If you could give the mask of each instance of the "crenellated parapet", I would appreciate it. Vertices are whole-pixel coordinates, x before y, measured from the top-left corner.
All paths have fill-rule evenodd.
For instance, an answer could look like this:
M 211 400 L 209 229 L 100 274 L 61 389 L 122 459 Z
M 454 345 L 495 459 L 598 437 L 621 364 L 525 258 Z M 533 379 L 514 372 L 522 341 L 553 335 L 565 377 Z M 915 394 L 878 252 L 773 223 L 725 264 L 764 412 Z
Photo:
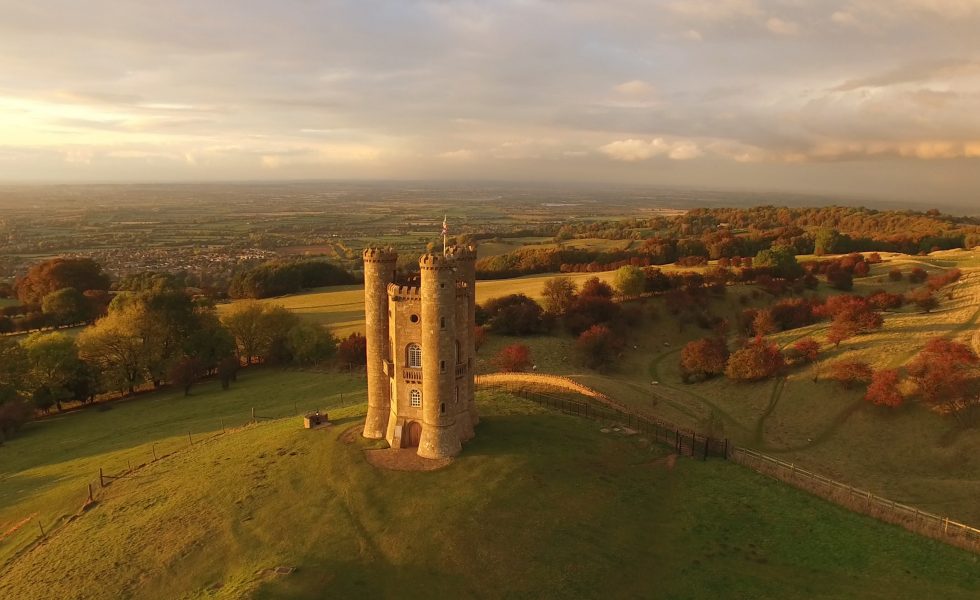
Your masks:
M 450 257 L 456 260 L 471 260 L 475 261 L 477 258 L 477 250 L 475 245 L 469 244 L 471 245 L 455 245 L 448 248 L 446 254 Z
M 395 302 L 404 301 L 416 301 L 421 299 L 421 292 L 419 287 L 415 286 L 405 286 L 392 283 L 388 285 L 387 292 L 390 299 Z
M 421 270 L 444 270 L 453 269 L 455 266 L 455 262 L 452 258 L 439 254 L 429 253 L 421 256 L 419 260 L 419 265 Z
M 378 248 L 372 247 L 370 248 L 366 248 L 363 252 L 363 260 L 367 263 L 392 263 L 397 262 L 398 256 L 397 252 L 390 248 Z

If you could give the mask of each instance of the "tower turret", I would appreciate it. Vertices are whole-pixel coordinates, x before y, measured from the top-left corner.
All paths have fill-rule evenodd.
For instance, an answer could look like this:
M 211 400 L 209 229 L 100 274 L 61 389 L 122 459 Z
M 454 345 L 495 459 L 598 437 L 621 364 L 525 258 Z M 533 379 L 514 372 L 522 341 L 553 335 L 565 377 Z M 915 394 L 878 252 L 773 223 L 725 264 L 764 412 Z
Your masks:
M 461 443 L 456 426 L 456 390 L 455 381 L 456 347 L 456 276 L 453 260 L 441 255 L 427 254 L 420 257 L 421 287 L 422 365 L 422 410 L 423 424 L 418 454 L 425 458 L 442 458 L 454 456 L 461 451 Z
M 451 247 L 447 254 L 455 260 L 457 269 L 457 281 L 463 284 L 466 290 L 465 297 L 465 317 L 458 325 L 458 335 L 461 345 L 461 362 L 466 365 L 466 374 L 463 379 L 464 385 L 460 393 L 466 400 L 469 414 L 472 425 L 461 429 L 468 432 L 467 438 L 472 435 L 473 426 L 479 423 L 479 418 L 475 403 L 474 381 L 472 372 L 475 367 L 475 342 L 476 272 L 475 265 L 477 258 L 477 253 L 475 245 L 459 245 Z
M 368 409 L 363 436 L 372 439 L 377 439 L 385 437 L 390 407 L 390 389 L 389 378 L 384 369 L 384 361 L 391 361 L 388 350 L 389 330 L 387 285 L 394 282 L 397 257 L 397 253 L 387 249 L 368 248 L 363 252 L 365 301 L 365 333 L 367 340 L 367 375 Z

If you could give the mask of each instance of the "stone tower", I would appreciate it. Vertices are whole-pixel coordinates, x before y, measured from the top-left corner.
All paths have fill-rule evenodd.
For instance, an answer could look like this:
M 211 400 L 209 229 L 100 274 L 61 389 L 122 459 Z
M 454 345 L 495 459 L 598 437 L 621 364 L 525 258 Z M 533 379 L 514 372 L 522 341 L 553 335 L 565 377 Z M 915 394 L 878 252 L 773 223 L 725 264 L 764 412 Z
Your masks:
M 428 458 L 445 458 L 458 454 L 462 443 L 472 438 L 477 421 L 474 396 L 475 260 L 475 247 L 450 247 L 445 255 L 427 254 L 420 258 L 420 287 L 400 286 L 393 283 L 396 256 L 393 252 L 371 249 L 365 250 L 365 302 L 368 351 L 368 415 L 364 431 L 365 438 L 386 438 L 393 448 L 418 447 L 418 455 Z
M 378 369 L 371 369 L 370 365 L 377 365 L 388 356 L 389 323 L 388 294 L 388 285 L 394 282 L 397 258 L 397 253 L 381 249 L 366 249 L 363 254 L 365 283 L 365 319 L 367 350 L 367 361 L 368 411 L 363 436 L 369 438 L 376 439 L 385 436 L 390 409 L 389 384 L 387 376 Z

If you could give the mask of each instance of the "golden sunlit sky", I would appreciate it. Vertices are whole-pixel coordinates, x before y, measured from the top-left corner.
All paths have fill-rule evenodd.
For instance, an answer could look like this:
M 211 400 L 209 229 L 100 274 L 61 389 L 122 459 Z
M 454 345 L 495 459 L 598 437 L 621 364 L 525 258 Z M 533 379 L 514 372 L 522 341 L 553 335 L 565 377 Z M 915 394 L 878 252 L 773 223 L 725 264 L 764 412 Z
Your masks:
M 186 181 L 274 179 L 461 179 L 687 185 L 863 194 L 910 199 L 976 202 L 980 179 L 980 0 L 849 0 L 488 1 L 484 2 L 171 0 L 167 2 L 0 0 L 0 181 Z

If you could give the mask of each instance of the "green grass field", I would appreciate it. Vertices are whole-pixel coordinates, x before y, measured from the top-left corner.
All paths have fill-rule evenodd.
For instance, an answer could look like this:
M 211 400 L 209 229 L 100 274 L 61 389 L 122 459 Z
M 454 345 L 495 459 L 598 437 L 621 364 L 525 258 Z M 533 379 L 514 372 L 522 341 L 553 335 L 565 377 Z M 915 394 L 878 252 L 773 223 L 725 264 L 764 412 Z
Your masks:
M 201 436 L 221 430 L 221 420 L 243 423 L 252 404 L 266 415 L 291 415 L 294 406 L 328 405 L 341 390 L 354 394 L 363 384 L 344 375 L 265 370 L 246 373 L 230 392 L 205 383 L 189 399 L 167 392 L 140 397 L 103 412 L 90 410 L 36 423 L 1 449 L 0 529 L 40 508 L 59 494 L 68 511 L 77 509 L 78 486 L 98 464 L 119 467 L 150 453 L 151 443 L 182 450 L 110 485 L 93 508 L 5 567 L 0 576 L 0 598 L 255 598 L 390 597 L 897 598 L 975 598 L 980 590 L 976 556 L 852 513 L 731 463 L 668 458 L 666 449 L 634 436 L 601 432 L 598 424 L 548 410 L 510 396 L 484 393 L 478 398 L 483 419 L 475 438 L 449 468 L 427 473 L 382 471 L 368 465 L 361 450 L 378 445 L 356 435 L 364 405 L 330 411 L 335 427 L 309 432 L 292 416 L 248 426 L 188 448 L 185 429 Z M 27 535 L 3 541 L 4 561 Z M 297 568 L 291 575 L 271 574 L 278 565 Z
M 574 364 L 574 340 L 565 333 L 520 339 L 490 336 L 478 362 L 483 372 L 496 369 L 490 360 L 504 345 L 518 341 L 529 345 L 539 371 L 564 374 L 581 381 L 640 411 L 687 426 L 705 430 L 709 420 L 722 423 L 724 435 L 739 443 L 889 498 L 970 523 L 980 524 L 980 455 L 980 426 L 975 417 L 943 417 L 914 402 L 896 411 L 875 408 L 862 400 L 862 390 L 843 390 L 831 381 L 813 381 L 813 367 L 790 371 L 786 378 L 750 384 L 734 384 L 723 377 L 688 386 L 680 380 L 679 353 L 686 342 L 710 334 L 690 324 L 681 330 L 657 298 L 648 302 L 649 310 L 660 317 L 635 330 L 630 345 L 613 373 L 599 374 Z M 840 359 L 864 360 L 876 368 L 902 366 L 930 339 L 941 335 L 971 344 L 980 352 L 980 271 L 966 270 L 961 281 L 941 291 L 941 308 L 926 315 L 911 306 L 886 316 L 883 330 L 846 341 L 837 348 L 824 346 L 820 369 Z M 855 280 L 855 292 L 864 294 L 880 286 L 899 293 L 913 287 L 907 282 L 889 283 L 886 272 L 897 265 L 906 270 L 916 265 L 935 271 L 974 260 L 970 251 L 940 253 L 942 258 L 885 255 L 886 262 L 873 268 L 871 277 Z M 725 300 L 712 300 L 712 312 L 733 321 L 743 307 L 732 297 L 750 292 L 747 287 L 730 287 Z M 773 336 L 783 346 L 808 335 L 823 341 L 827 326 L 825 322 Z M 764 307 L 769 297 L 764 295 L 747 306 Z M 840 293 L 821 286 L 816 294 Z

